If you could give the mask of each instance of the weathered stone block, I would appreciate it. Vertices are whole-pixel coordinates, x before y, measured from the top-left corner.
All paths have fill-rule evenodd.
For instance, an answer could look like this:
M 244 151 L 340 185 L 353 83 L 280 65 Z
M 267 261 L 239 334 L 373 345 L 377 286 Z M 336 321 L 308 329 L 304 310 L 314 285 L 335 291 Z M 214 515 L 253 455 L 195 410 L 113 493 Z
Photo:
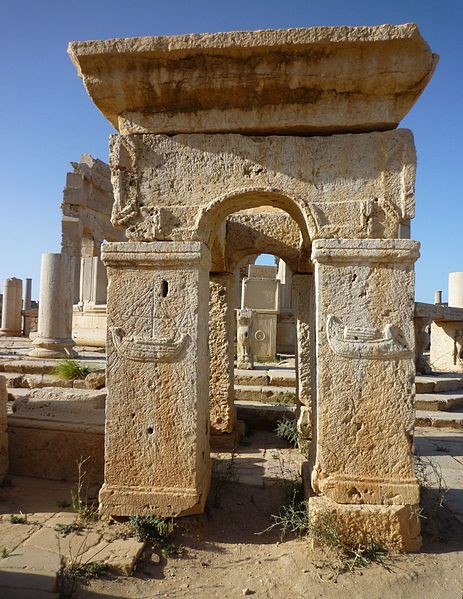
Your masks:
M 0 376 L 0 485 L 7 475 L 9 463 L 8 442 L 7 417 L 7 411 L 8 395 L 5 376 Z
M 414 370 L 414 277 L 413 266 L 418 254 L 419 243 L 405 240 L 315 240 L 312 255 L 316 265 L 317 373 L 317 455 L 312 476 L 313 489 L 339 503 L 378 504 L 406 504 L 415 505 L 419 503 L 419 488 L 414 471 L 413 448 L 414 406 L 413 402 Z
M 105 482 L 100 494 L 100 510 L 103 515 L 124 516 L 140 514 L 154 514 L 158 516 L 173 516 L 200 513 L 206 500 L 210 482 L 208 381 L 209 377 L 208 338 L 209 273 L 210 255 L 201 243 L 160 243 L 115 243 L 104 246 L 103 260 L 108 268 L 108 341 L 105 467 Z
M 211 433 L 231 433 L 236 421 L 236 411 L 234 405 L 233 374 L 233 366 L 234 362 L 232 333 L 234 313 L 233 306 L 233 275 L 227 273 L 210 275 L 209 343 L 210 359 L 210 372 L 209 393 Z
M 307 134 L 379 130 L 394 128 L 412 106 L 429 80 L 437 61 L 414 24 L 372 27 L 328 27 L 135 38 L 71 43 L 68 51 L 93 101 L 115 128 L 125 132 L 207 132 L 240 131 L 248 133 L 286 133 Z
M 411 552 L 420 550 L 422 540 L 420 535 L 419 506 L 401 505 L 386 506 L 382 505 L 353 505 L 339 504 L 325 497 L 311 497 L 308 502 L 309 508 L 309 521 L 315 533 L 323 539 L 325 530 L 326 536 L 335 532 L 342 543 L 351 546 L 366 545 L 371 542 L 377 543 L 388 551 Z

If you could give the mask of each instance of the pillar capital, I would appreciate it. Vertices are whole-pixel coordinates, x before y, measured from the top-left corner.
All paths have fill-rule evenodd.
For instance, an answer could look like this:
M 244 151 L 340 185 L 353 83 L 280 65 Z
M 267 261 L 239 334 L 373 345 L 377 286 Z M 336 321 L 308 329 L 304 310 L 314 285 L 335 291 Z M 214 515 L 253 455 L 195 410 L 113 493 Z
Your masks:
M 412 240 L 392 239 L 383 240 L 375 239 L 318 239 L 313 242 L 312 251 L 312 260 L 316 263 L 320 264 L 361 263 L 382 263 L 386 262 L 399 263 L 408 263 L 413 264 L 419 257 L 420 243 Z
M 160 242 L 117 242 L 105 244 L 102 248 L 102 260 L 107 267 L 121 268 L 128 267 L 135 264 L 142 267 L 160 267 L 164 268 L 171 267 L 183 267 L 188 265 L 202 267 L 209 269 L 211 259 L 209 250 L 204 243 L 197 241 L 162 241 Z

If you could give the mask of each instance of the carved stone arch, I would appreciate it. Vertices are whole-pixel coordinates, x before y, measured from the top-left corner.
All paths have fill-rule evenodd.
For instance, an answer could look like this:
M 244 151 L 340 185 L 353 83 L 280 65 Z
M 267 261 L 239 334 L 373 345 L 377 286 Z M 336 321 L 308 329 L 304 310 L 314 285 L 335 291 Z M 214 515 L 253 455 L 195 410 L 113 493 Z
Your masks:
M 212 201 L 201 210 L 196 227 L 198 233 L 204 242 L 209 246 L 219 224 L 228 216 L 235 212 L 266 205 L 274 206 L 287 212 L 298 224 L 304 241 L 308 243 L 317 236 L 317 227 L 316 222 L 307 205 L 300 197 L 287 195 L 274 188 L 246 188 L 235 190 L 219 197 Z
M 211 248 L 212 255 L 213 269 L 225 270 L 226 232 L 224 225 L 227 218 L 234 213 L 253 208 L 257 208 L 261 206 L 272 206 L 280 209 L 287 213 L 299 227 L 301 238 L 301 249 L 308 257 L 310 253 L 311 240 L 317 236 L 317 229 L 316 222 L 307 205 L 301 198 L 287 194 L 272 188 L 241 188 L 223 195 L 209 203 L 200 213 L 196 225 L 197 236 Z

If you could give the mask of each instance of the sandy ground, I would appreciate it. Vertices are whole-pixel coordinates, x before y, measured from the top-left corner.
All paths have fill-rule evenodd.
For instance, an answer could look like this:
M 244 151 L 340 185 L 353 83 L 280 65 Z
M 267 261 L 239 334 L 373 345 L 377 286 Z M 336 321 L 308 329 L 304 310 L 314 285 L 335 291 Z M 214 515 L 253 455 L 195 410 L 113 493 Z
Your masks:
M 309 541 L 281 537 L 278 529 L 268 530 L 272 514 L 277 514 L 287 495 L 288 483 L 296 477 L 301 463 L 300 452 L 290 448 L 273 433 L 256 432 L 246 439 L 233 457 L 229 454 L 214 454 L 214 480 L 205 515 L 180 519 L 173 539 L 176 545 L 183 547 L 183 556 L 165 558 L 158 547 L 146 547 L 132 577 L 105 574 L 78 589 L 75 596 L 79 598 L 107 597 L 140 599 L 160 597 L 179 598 L 236 598 L 244 596 L 262 598 L 366 598 L 371 599 L 398 598 L 463 599 L 463 435 L 451 430 L 420 429 L 417 436 L 417 448 L 426 466 L 427 488 L 424 494 L 426 511 L 433 511 L 439 483 L 437 474 L 441 471 L 448 487 L 444 507 L 439 507 L 433 519 L 423 519 L 424 543 L 422 552 L 414 555 L 387 556 L 383 563 L 342 573 L 345 564 L 333 555 L 312 547 Z M 0 507 L 3 519 L 0 523 L 0 549 L 2 545 L 2 526 L 19 533 L 22 529 L 9 524 L 9 513 L 28 513 L 31 521 L 45 519 L 69 498 L 70 484 L 62 481 L 47 481 L 35 479 L 12 480 L 12 485 L 1 492 Z M 39 599 L 58 596 L 50 592 L 55 580 L 51 577 L 46 591 L 0 591 L 0 598 Z M 105 525 L 114 531 L 118 525 Z
M 140 598 L 168 597 L 233 598 L 248 596 L 259 598 L 333 598 L 403 599 L 408 598 L 463 599 L 463 436 L 451 431 L 420 430 L 417 439 L 417 447 L 424 460 L 441 465 L 443 474 L 448 480 L 447 504 L 438 509 L 432 521 L 423 519 L 424 541 L 422 552 L 414 555 L 388 556 L 383 563 L 341 573 L 342 565 L 336 557 L 319 549 L 312 549 L 308 540 L 282 539 L 276 529 L 265 532 L 271 521 L 268 515 L 277 513 L 285 495 L 283 478 L 291 478 L 297 470 L 299 459 L 295 451 L 286 448 L 273 434 L 257 433 L 248 440 L 249 445 L 241 448 L 230 467 L 230 456 L 218 456 L 215 468 L 215 484 L 205 515 L 181 522 L 174 541 L 186 549 L 182 558 L 161 558 L 160 564 L 153 564 L 148 549 L 132 578 L 104 578 L 93 581 L 79 591 L 78 597 L 86 598 L 102 596 Z M 425 491 L 426 509 L 433 510 L 437 489 Z M 433 469 L 427 466 L 428 485 L 438 486 Z

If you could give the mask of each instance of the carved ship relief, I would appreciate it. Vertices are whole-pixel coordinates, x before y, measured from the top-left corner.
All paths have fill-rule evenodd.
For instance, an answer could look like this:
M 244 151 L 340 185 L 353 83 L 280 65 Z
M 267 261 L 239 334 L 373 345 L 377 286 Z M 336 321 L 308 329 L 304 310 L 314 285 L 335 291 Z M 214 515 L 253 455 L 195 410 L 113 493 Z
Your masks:
M 329 344 L 334 353 L 341 356 L 351 358 L 359 358 L 381 360 L 387 360 L 400 359 L 412 357 L 412 353 L 407 344 L 399 328 L 394 325 L 389 323 L 385 325 L 382 333 L 376 329 L 366 328 L 347 327 L 337 318 L 332 315 L 328 315 L 326 326 L 327 328 L 327 336 Z
M 118 327 L 111 327 L 111 333 L 116 351 L 120 356 L 130 360 L 142 362 L 152 362 L 156 361 L 167 362 L 171 362 L 180 354 L 187 343 L 189 336 L 188 334 L 179 332 L 172 318 L 169 317 L 163 301 L 165 295 L 156 299 L 156 293 L 153 293 L 152 326 L 151 337 L 133 336 L 132 337 L 126 336 L 124 330 Z

